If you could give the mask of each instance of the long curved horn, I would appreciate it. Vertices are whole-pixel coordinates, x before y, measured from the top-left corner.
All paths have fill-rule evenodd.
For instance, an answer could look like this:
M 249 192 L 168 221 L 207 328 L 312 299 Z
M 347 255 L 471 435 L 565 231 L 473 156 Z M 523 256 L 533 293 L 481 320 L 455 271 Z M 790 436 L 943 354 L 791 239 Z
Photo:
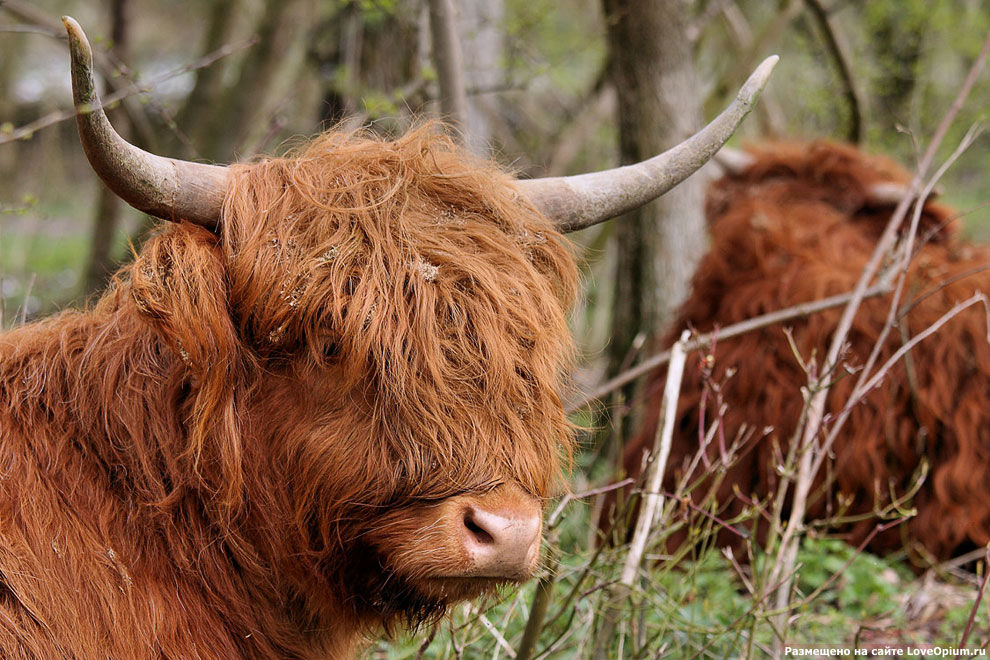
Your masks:
M 94 170 L 112 191 L 134 207 L 153 216 L 170 220 L 185 219 L 212 229 L 217 228 L 228 183 L 228 173 L 225 167 L 195 163 L 158 156 L 144 151 L 130 144 L 117 134 L 108 121 L 95 87 L 93 72 L 93 53 L 87 38 L 78 23 L 65 15 L 62 19 L 68 34 L 73 93 L 78 128 L 83 148 Z
M 696 171 L 722 147 L 751 109 L 767 82 L 771 72 L 779 58 L 775 54 L 763 61 L 746 82 L 731 105 L 699 132 L 666 152 L 640 163 L 594 173 L 565 177 L 544 178 L 518 181 L 521 191 L 564 232 L 576 231 L 631 211 L 664 194 Z

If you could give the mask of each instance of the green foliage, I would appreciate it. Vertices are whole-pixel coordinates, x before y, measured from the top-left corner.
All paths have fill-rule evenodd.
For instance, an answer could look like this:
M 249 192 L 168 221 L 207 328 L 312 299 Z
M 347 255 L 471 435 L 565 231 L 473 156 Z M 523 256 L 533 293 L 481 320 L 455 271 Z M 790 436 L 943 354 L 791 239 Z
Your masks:
M 888 614 L 893 606 L 893 599 L 903 586 L 902 581 L 906 576 L 897 564 L 885 561 L 866 553 L 860 553 L 842 540 L 831 538 L 816 539 L 806 538 L 798 555 L 798 563 L 802 566 L 798 576 L 798 590 L 804 594 L 812 594 L 827 584 L 831 585 L 819 593 L 816 602 L 833 606 L 850 615 L 865 618 Z

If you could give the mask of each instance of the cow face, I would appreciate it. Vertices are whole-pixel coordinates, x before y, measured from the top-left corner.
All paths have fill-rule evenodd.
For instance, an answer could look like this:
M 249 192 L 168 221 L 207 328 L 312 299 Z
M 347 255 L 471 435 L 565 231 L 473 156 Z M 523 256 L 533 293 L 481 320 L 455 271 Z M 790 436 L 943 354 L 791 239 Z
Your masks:
M 571 431 L 557 394 L 572 349 L 565 316 L 576 285 L 576 270 L 568 247 L 549 223 L 515 192 L 511 178 L 455 149 L 449 140 L 423 128 L 391 144 L 338 134 L 316 141 L 294 157 L 234 167 L 219 244 L 211 252 L 224 272 L 210 280 L 227 287 L 222 305 L 185 304 L 190 317 L 175 325 L 187 329 L 173 347 L 187 368 L 213 362 L 218 327 L 240 344 L 235 371 L 244 374 L 244 394 L 230 394 L 245 459 L 268 464 L 243 470 L 285 474 L 284 496 L 291 508 L 301 553 L 324 554 L 328 571 L 344 571 L 364 607 L 433 613 L 448 601 L 471 597 L 502 582 L 530 578 L 538 563 L 542 502 L 561 488 L 561 460 L 571 452 Z M 133 268 L 134 287 L 166 268 L 173 289 L 180 270 L 203 280 L 204 266 L 185 268 L 171 262 L 189 259 L 189 251 L 173 251 L 155 263 L 144 260 Z M 145 290 L 137 306 L 146 315 L 157 298 Z M 168 232 L 156 245 L 172 235 L 209 234 L 189 226 Z M 197 410 L 213 415 L 224 406 L 200 405 Z M 271 489 L 245 487 L 246 498 Z

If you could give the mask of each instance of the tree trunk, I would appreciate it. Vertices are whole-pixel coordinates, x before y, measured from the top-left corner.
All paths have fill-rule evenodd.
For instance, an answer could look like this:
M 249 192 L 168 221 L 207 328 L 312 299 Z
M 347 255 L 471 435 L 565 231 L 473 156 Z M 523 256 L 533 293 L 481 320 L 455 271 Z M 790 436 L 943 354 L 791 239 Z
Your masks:
M 429 0 L 430 24 L 433 47 L 433 57 L 439 83 L 441 112 L 445 121 L 450 123 L 465 135 L 467 134 L 467 105 L 464 81 L 463 59 L 457 25 L 456 9 L 453 0 Z
M 625 163 L 640 161 L 673 146 L 695 132 L 701 125 L 701 105 L 691 46 L 686 36 L 687 6 L 684 0 L 641 2 L 637 0 L 603 0 L 611 62 L 610 75 L 617 93 L 621 159 Z M 610 352 L 610 373 L 615 374 L 626 359 L 637 333 L 644 332 L 648 338 L 658 335 L 688 292 L 689 282 L 706 241 L 703 211 L 704 179 L 696 174 L 656 201 L 619 220 L 613 230 L 613 247 L 616 251 L 615 289 Z
M 83 295 L 89 295 L 103 289 L 115 269 L 116 263 L 111 254 L 114 236 L 119 225 L 124 203 L 104 184 L 98 181 L 99 190 L 90 244 L 90 250 L 83 277 L 82 288 Z M 112 0 L 110 5 L 111 17 L 111 51 L 116 61 L 128 62 L 129 0 Z M 126 113 L 120 105 L 106 110 L 111 123 L 123 137 L 127 138 L 129 131 L 129 122 Z
M 460 4 L 459 26 L 463 47 L 464 78 L 468 81 L 466 104 L 466 124 L 464 128 L 467 146 L 474 153 L 484 156 L 490 155 L 493 136 L 493 117 L 496 110 L 496 94 L 492 91 L 504 82 L 503 66 L 505 26 L 505 6 L 503 0 L 463 0 Z
M 205 142 L 211 123 L 212 114 L 222 96 L 223 86 L 223 77 L 226 61 L 219 61 L 210 66 L 197 69 L 193 88 L 175 118 L 179 130 L 183 131 L 188 142 L 185 157 L 190 158 L 198 158 L 202 156 L 198 151 Z M 220 48 L 231 39 L 234 22 L 240 12 L 242 0 L 213 0 L 209 9 L 209 21 L 202 53 L 207 54 Z
M 228 162 L 238 155 L 236 151 L 255 133 L 259 131 L 259 124 L 272 109 L 275 95 L 286 90 L 286 76 L 298 75 L 297 51 L 307 30 L 311 2 L 307 0 L 266 0 L 263 13 L 257 27 L 258 42 L 248 53 L 241 64 L 239 76 L 219 103 L 219 108 L 203 109 L 212 115 L 208 130 L 201 142 L 195 145 L 206 159 L 219 162 Z

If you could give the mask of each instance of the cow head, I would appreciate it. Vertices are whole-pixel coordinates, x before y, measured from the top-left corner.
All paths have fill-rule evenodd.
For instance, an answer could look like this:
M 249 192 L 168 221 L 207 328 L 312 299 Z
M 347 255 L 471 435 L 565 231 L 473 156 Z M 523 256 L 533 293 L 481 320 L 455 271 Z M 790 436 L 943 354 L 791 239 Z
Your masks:
M 706 216 L 716 220 L 741 199 L 776 200 L 786 203 L 798 199 L 810 203 L 821 203 L 844 215 L 874 239 L 884 231 L 892 211 L 910 191 L 911 176 L 898 164 L 884 156 L 864 154 L 851 145 L 824 140 L 810 143 L 770 142 L 755 146 L 746 151 L 723 149 L 715 158 L 728 175 L 713 184 L 709 191 Z M 919 224 L 921 235 L 933 240 L 946 240 L 953 230 L 944 224 L 945 209 L 928 198 Z
M 225 513 L 228 528 L 237 524 L 307 603 L 372 617 L 420 619 L 443 611 L 446 605 L 531 576 L 538 565 L 543 501 L 559 491 L 573 440 L 558 395 L 572 349 L 565 317 L 578 283 L 574 261 L 560 232 L 574 230 L 636 208 L 674 186 L 705 162 L 731 134 L 765 84 L 776 58 L 764 62 L 726 112 L 684 144 L 641 164 L 577 177 L 516 181 L 491 163 L 473 158 L 426 126 L 390 143 L 355 135 L 326 135 L 290 157 L 222 168 L 152 156 L 124 142 L 109 125 L 93 88 L 90 46 L 75 21 L 64 18 L 69 34 L 78 122 L 86 154 L 107 185 L 135 207 L 164 219 L 183 220 L 146 245 L 125 283 L 136 309 L 158 332 L 187 379 L 188 468 Z

